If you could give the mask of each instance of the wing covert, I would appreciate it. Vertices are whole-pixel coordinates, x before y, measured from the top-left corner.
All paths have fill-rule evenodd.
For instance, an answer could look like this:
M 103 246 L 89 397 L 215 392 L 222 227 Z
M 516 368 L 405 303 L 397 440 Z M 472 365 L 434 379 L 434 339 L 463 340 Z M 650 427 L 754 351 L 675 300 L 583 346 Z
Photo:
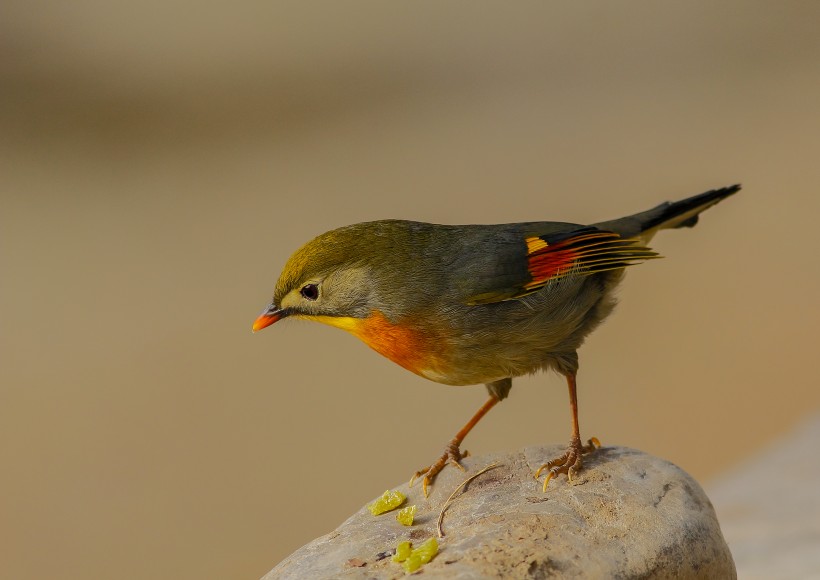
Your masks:
M 519 298 L 537 291 L 552 282 L 571 276 L 585 276 L 604 271 L 618 269 L 660 257 L 656 252 L 645 246 L 637 238 L 623 238 L 617 233 L 589 226 L 567 231 L 542 235 L 524 235 L 521 251 L 526 253 L 526 274 L 516 287 L 507 287 L 473 296 L 466 302 L 471 305 L 484 304 Z

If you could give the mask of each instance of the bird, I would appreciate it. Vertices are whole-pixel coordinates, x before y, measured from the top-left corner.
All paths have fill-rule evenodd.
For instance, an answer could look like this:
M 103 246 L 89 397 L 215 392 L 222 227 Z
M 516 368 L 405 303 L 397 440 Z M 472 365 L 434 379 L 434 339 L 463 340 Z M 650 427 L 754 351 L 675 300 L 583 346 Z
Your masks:
M 702 212 L 741 190 L 739 184 L 708 191 L 676 202 L 666 202 L 634 215 L 588 225 L 565 222 L 540 221 L 487 225 L 444 225 L 393 219 L 359 223 L 328 231 L 299 248 L 287 261 L 276 284 L 271 301 L 253 323 L 254 333 L 284 318 L 312 320 L 348 331 L 380 354 L 413 373 L 440 384 L 457 386 L 485 384 L 489 398 L 447 444 L 436 461 L 414 473 L 409 484 L 421 477 L 425 498 L 438 473 L 449 463 L 463 470 L 461 444 L 466 436 L 488 411 L 509 395 L 514 378 L 550 369 L 566 377 L 569 396 L 572 431 L 566 452 L 545 462 L 535 473 L 536 480 L 545 469 L 544 492 L 551 479 L 564 473 L 570 482 L 583 466 L 583 457 L 601 446 L 594 436 L 583 445 L 579 430 L 576 376 L 579 367 L 578 350 L 587 336 L 612 312 L 616 302 L 615 291 L 628 267 L 661 257 L 647 244 L 659 230 L 694 227 Z

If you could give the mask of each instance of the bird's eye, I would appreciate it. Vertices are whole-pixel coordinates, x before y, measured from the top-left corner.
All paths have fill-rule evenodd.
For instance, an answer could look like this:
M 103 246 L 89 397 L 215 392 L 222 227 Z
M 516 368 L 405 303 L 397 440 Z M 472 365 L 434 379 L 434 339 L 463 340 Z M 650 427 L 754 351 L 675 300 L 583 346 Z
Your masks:
M 303 297 L 309 300 L 314 301 L 318 298 L 319 294 L 318 286 L 315 284 L 308 284 L 301 288 L 300 293 Z

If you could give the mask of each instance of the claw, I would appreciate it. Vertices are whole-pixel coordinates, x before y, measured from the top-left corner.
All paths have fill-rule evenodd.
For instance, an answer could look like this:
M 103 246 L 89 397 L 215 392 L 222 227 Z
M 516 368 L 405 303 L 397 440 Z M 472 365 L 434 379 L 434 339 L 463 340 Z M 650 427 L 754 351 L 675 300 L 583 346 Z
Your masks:
M 449 443 L 441 457 L 435 462 L 427 467 L 415 472 L 411 478 L 409 485 L 411 488 L 417 479 L 423 476 L 422 481 L 422 490 L 425 498 L 429 498 L 429 489 L 437 474 L 449 463 L 454 465 L 462 471 L 466 471 L 466 468 L 459 461 L 468 456 L 468 452 L 461 453 L 456 442 Z
M 421 470 L 415 473 L 411 478 L 409 483 L 409 487 L 412 487 L 416 480 L 423 475 L 422 484 L 422 490 L 426 499 L 429 495 L 429 484 L 431 483 L 432 479 L 429 474 L 433 466 L 431 466 L 425 470 Z
M 579 439 L 574 439 L 570 444 L 564 454 L 547 462 L 539 467 L 535 474 L 537 480 L 543 470 L 549 470 L 543 485 L 543 491 L 545 493 L 550 480 L 554 477 L 562 473 L 567 475 L 568 482 L 572 483 L 573 479 L 580 470 L 583 464 L 582 460 L 582 456 L 590 453 L 601 446 L 600 442 L 597 438 L 593 437 L 588 440 L 587 445 L 581 446 Z
M 544 481 L 542 491 L 544 493 L 546 493 L 547 487 L 554 474 L 552 471 L 550 471 Z

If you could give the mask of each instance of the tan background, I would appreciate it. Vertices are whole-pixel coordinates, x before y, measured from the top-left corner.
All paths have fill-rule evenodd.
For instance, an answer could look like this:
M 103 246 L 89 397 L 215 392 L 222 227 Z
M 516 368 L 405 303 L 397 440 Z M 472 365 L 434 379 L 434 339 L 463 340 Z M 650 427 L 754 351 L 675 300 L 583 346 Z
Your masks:
M 315 234 L 351 222 L 390 217 L 457 223 L 554 219 L 587 222 L 615 217 L 741 180 L 744 193 L 708 212 L 695 230 L 662 234 L 654 244 L 668 259 L 637 268 L 627 277 L 619 310 L 584 346 L 580 379 L 581 428 L 608 443 L 637 447 L 673 460 L 704 482 L 737 462 L 820 406 L 815 367 L 820 288 L 816 240 L 820 175 L 820 4 L 810 1 L 518 3 L 442 2 L 183 5 L 178 2 L 5 2 L 0 13 L 0 171 L 2 279 L 0 289 L 0 578 L 255 578 L 303 543 L 329 530 L 365 502 L 430 460 L 485 398 L 484 387 L 450 388 L 427 382 L 399 368 L 338 330 L 290 321 L 253 336 L 249 329 L 290 253 Z M 556 375 L 519 379 L 510 398 L 483 422 L 465 446 L 478 453 L 567 440 L 569 419 L 565 387 Z

